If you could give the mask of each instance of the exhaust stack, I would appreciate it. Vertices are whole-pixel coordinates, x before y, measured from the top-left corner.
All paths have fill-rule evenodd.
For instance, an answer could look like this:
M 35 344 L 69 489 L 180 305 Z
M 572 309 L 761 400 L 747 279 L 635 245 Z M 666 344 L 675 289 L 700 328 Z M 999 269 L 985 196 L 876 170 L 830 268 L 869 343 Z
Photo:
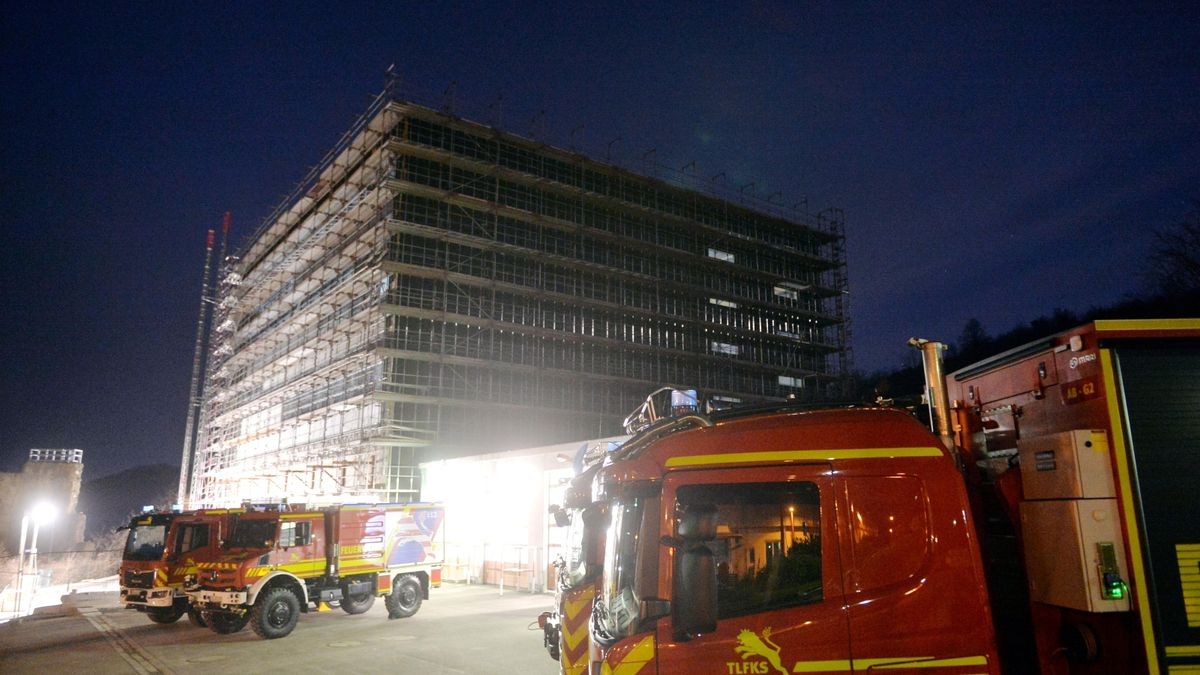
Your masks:
M 915 337 L 908 340 L 908 346 L 921 350 L 925 377 L 925 397 L 930 409 L 930 426 L 939 436 L 947 449 L 954 450 L 954 439 L 950 421 L 950 405 L 948 393 L 945 386 L 945 377 L 943 361 L 943 355 L 948 346 L 943 343 Z

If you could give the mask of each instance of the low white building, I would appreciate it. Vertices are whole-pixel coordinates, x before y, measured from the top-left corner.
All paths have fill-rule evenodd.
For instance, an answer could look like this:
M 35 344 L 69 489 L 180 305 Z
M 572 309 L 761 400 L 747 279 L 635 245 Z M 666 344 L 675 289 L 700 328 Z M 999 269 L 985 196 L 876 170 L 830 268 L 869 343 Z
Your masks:
M 445 507 L 445 563 L 443 580 L 473 583 L 484 583 L 530 591 L 552 590 L 554 581 L 552 562 L 562 551 L 563 528 L 555 527 L 548 510 L 551 505 L 561 504 L 564 490 L 580 465 L 583 451 L 587 447 L 616 445 L 629 437 L 620 436 L 422 463 L 422 501 L 442 502 Z

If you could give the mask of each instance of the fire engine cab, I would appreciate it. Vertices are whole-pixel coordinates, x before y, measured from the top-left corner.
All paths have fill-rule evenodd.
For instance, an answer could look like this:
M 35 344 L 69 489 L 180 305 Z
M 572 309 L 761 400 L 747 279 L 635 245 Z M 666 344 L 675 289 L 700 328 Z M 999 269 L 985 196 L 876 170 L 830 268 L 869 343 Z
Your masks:
M 894 409 L 791 410 L 784 408 L 695 415 L 660 421 L 626 444 L 595 479 L 595 500 L 609 502 L 610 516 L 602 584 L 590 622 L 602 672 L 707 672 L 727 674 L 860 671 L 870 669 L 932 673 L 1000 672 L 980 555 L 965 487 L 952 454 L 909 413 Z

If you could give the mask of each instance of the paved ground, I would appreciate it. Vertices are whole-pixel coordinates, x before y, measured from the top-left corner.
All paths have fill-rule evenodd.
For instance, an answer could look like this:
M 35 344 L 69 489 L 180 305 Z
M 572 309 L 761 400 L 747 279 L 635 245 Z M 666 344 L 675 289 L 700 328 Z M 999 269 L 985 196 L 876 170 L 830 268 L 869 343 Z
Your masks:
M 558 665 L 544 651 L 536 621 L 538 613 L 551 607 L 552 595 L 506 591 L 502 597 L 496 587 L 443 584 L 411 619 L 388 621 L 382 601 L 363 615 L 350 616 L 338 610 L 303 615 L 295 631 L 287 638 L 263 641 L 248 629 L 227 637 L 191 625 L 186 618 L 169 626 L 156 625 L 137 612 L 119 608 L 115 591 L 79 591 L 63 605 L 44 607 L 30 617 L 0 625 L 0 673 L 210 673 L 214 671 L 248 673 L 321 673 L 350 671 L 437 674 L 477 673 L 556 674 Z

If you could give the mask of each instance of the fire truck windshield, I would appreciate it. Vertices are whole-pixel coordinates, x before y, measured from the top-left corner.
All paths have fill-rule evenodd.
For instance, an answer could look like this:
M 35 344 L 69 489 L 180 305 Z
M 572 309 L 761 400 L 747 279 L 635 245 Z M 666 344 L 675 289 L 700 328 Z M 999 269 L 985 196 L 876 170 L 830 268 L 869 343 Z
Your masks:
M 123 559 L 140 561 L 161 560 L 165 546 L 168 523 L 155 520 L 147 524 L 135 524 L 131 526 L 127 538 Z
M 225 548 L 263 548 L 273 545 L 276 532 L 276 519 L 242 519 L 237 522 L 231 537 L 225 544 Z
M 596 636 L 605 642 L 629 636 L 637 631 L 641 598 L 652 594 L 657 575 L 657 560 L 654 547 L 658 546 L 657 513 L 658 497 L 630 497 L 615 500 L 612 505 L 604 558 L 604 578 L 595 625 L 604 634 Z

